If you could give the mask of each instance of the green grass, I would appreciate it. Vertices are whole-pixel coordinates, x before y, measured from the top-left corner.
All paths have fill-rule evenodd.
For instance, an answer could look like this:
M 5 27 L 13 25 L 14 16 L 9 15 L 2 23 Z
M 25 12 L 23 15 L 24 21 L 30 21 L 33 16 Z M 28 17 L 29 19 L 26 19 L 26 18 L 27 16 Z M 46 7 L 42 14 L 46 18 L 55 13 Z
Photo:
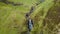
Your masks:
M 44 21 L 46 19 L 46 16 L 48 15 L 48 12 L 50 12 L 53 13 L 53 14 L 50 14 L 53 15 L 54 13 L 53 13 L 53 10 L 55 10 L 57 12 L 58 12 L 57 9 L 50 9 L 50 8 L 54 8 L 55 5 L 57 6 L 60 7 L 60 4 L 58 3 L 59 2 L 59 0 L 57 0 L 57 3 L 56 4 L 54 4 L 54 2 L 53 2 L 54 0 L 46 0 L 43 3 L 41 3 L 40 4 L 36 6 L 36 4 L 35 3 L 39 3 L 39 0 L 7 0 L 11 2 L 14 2 L 14 3 L 23 3 L 23 5 L 20 6 L 13 6 L 14 5 L 8 4 L 9 5 L 5 4 L 6 3 L 0 2 L 0 34 L 21 34 L 22 32 L 25 32 L 27 30 L 27 27 L 26 27 L 26 18 L 25 18 L 25 15 L 27 12 L 29 12 L 30 9 L 31 8 L 31 6 L 35 6 L 35 9 L 34 12 L 30 15 L 31 17 L 34 20 L 34 27 L 31 33 L 34 34 L 35 33 L 35 34 L 40 34 L 41 31 L 43 31 L 43 34 L 52 34 L 48 32 L 49 31 L 49 28 L 47 27 L 52 24 L 52 23 L 51 24 L 47 21 L 48 22 L 47 24 L 49 24 L 48 26 L 45 26 L 45 29 L 43 25 L 45 22 Z M 55 19 L 55 20 L 59 20 L 59 19 Z M 53 24 L 55 24 L 55 22 L 53 22 Z M 57 13 L 56 14 L 58 16 Z M 51 11 L 48 10 L 51 10 Z M 52 19 L 52 17 L 51 18 Z M 52 11 L 52 12 L 51 11 Z M 50 15 L 49 15 L 50 16 Z M 54 16 L 53 16 L 54 17 Z M 50 20 L 50 19 L 49 19 Z M 53 21 L 53 20 L 52 20 Z M 56 23 L 57 23 L 57 22 Z M 52 28 L 53 28 L 53 27 Z
M 22 25 L 23 21 L 21 21 L 25 19 L 25 12 L 26 14 L 29 10 L 30 9 L 22 6 L 14 6 L 8 5 L 4 5 L 4 3 L 3 3 L 1 4 L 0 5 L 0 26 L 1 30 L 0 28 L 0 34 L 18 34 L 16 33 L 20 30 L 18 28 L 14 28 L 14 27 L 19 27 L 18 26 L 19 25 L 20 28 L 20 25 Z M 14 26 L 16 25 L 14 24 L 18 24 L 18 25 Z M 23 26 L 21 26 L 21 27 L 22 27 Z
M 25 31 L 25 26 L 23 26 L 23 22 L 25 21 L 25 15 L 28 11 L 29 13 L 30 8 L 32 5 L 32 4 L 31 0 L 28 2 L 28 0 L 26 0 L 26 3 L 25 0 L 21 1 L 23 0 L 16 1 L 18 0 L 9 0 L 15 3 L 17 2 L 15 1 L 23 3 L 25 5 L 21 6 L 14 6 L 10 4 L 8 4 L 8 5 L 1 2 L 0 3 L 0 34 L 17 34 L 22 33 L 20 32 Z M 15 27 L 17 28 L 14 28 Z M 19 32 L 20 33 L 18 33 L 18 32 Z

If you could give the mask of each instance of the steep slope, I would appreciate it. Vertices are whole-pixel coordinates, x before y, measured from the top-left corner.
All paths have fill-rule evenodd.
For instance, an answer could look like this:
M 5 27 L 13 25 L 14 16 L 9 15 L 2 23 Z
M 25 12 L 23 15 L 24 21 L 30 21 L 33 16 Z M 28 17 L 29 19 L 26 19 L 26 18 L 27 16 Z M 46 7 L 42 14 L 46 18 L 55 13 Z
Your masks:
M 60 16 L 59 12 L 60 14 L 59 8 L 60 10 L 60 0 L 49 0 L 51 1 L 47 0 L 45 0 L 47 1 L 43 3 L 38 6 L 38 9 L 34 10 L 36 11 L 30 15 L 33 17 L 31 17 L 34 21 L 35 26 L 32 33 L 37 34 L 57 34 L 57 30 L 58 30 L 60 25 L 57 24 L 60 24 L 60 17 L 58 16 Z M 56 27 L 58 27 L 57 29 L 56 31 Z M 46 4 L 45 5 L 45 3 L 46 3 Z M 50 22 L 50 20 L 51 20 L 51 21 Z M 56 21 L 55 22 L 55 20 L 56 20 Z
M 43 2 L 41 3 L 40 0 L 6 0 L 10 2 L 17 3 L 19 4 L 19 3 L 22 3 L 24 5 L 14 6 L 12 4 L 5 4 L 6 3 L 0 2 L 0 34 L 26 34 L 27 31 L 28 31 L 26 26 L 27 24 L 26 24 L 26 18 L 25 18 L 25 14 L 30 11 L 31 6 L 34 6 L 35 7 L 34 12 L 30 15 L 34 22 L 34 27 L 33 30 L 31 31 L 31 34 L 57 34 L 57 31 L 59 28 L 60 26 L 59 24 L 60 24 L 60 11 L 59 10 L 60 9 L 60 0 L 43 0 Z M 58 27 L 56 28 L 56 26 Z M 36 4 L 37 3 L 37 4 Z M 57 30 L 56 29 L 57 29 Z M 56 32 L 56 33 L 55 32 Z

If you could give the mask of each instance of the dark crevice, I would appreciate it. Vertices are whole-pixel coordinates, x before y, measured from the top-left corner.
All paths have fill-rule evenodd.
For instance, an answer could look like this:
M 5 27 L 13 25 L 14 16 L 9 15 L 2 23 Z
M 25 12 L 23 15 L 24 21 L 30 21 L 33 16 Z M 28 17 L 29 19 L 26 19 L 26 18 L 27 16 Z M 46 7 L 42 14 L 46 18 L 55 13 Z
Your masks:
M 18 3 L 10 2 L 6 0 L 0 0 L 0 2 L 2 2 L 6 4 L 12 4 L 13 6 L 17 6 L 24 5 L 22 3 Z
M 32 14 L 34 10 L 35 9 L 33 5 L 28 13 L 26 13 L 26 18 L 30 16 L 31 12 Z
M 31 12 L 32 14 L 34 10 L 34 6 L 33 6 L 29 9 L 31 10 L 27 13 L 26 14 L 26 22 L 27 20 L 26 24 L 27 22 L 27 27 L 29 32 L 28 33 L 30 34 L 31 31 L 34 25 L 33 26 L 33 21 L 30 16 Z

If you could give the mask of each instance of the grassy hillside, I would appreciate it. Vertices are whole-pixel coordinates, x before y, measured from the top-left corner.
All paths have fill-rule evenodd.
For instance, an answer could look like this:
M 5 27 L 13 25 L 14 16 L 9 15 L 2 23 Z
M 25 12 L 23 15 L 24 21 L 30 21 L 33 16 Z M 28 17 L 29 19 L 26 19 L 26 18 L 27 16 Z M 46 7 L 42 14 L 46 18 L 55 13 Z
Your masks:
M 57 34 L 59 29 L 60 29 L 60 10 L 59 12 L 60 8 L 60 0 L 43 0 L 43 2 L 40 0 L 7 0 L 7 1 L 15 3 L 21 3 L 24 5 L 14 6 L 11 4 L 6 4 L 2 2 L 0 2 L 0 34 L 24 34 L 28 31 L 27 30 L 26 24 L 27 26 L 26 21 L 25 14 L 30 11 L 30 9 L 33 5 L 35 7 L 34 10 L 34 12 L 29 16 L 33 19 L 34 23 L 34 26 L 31 32 L 31 34 Z M 41 4 L 41 2 L 42 2 L 42 3 Z M 39 5 L 36 5 L 37 4 Z

